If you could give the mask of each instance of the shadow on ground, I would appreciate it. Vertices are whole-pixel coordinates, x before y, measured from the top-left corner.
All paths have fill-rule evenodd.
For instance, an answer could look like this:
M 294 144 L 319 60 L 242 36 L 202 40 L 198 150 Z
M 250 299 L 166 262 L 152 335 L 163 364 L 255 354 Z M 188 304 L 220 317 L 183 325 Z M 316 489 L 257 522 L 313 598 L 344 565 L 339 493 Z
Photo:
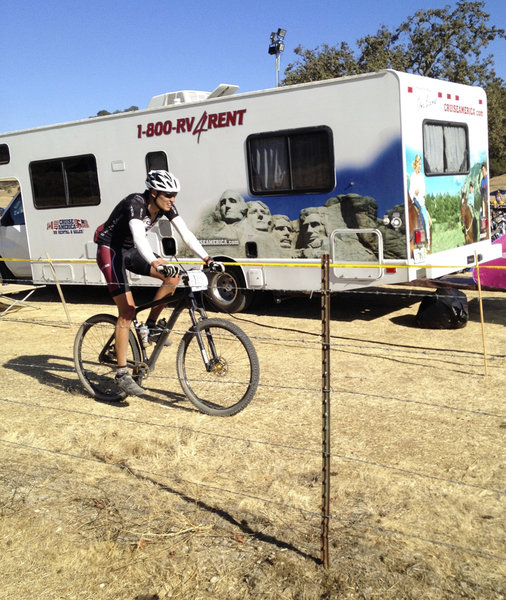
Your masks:
M 87 396 L 87 393 L 77 378 L 73 360 L 68 357 L 40 354 L 42 355 L 22 355 L 5 362 L 4 367 L 32 377 L 44 386 L 71 394 L 79 394 Z M 142 396 L 143 400 L 188 412 L 199 412 L 189 402 L 183 392 L 175 392 L 162 389 L 152 381 L 147 380 L 142 384 L 146 386 L 146 391 Z M 89 402 L 99 402 L 122 408 L 130 406 L 128 400 L 117 402 L 98 401 L 89 396 Z

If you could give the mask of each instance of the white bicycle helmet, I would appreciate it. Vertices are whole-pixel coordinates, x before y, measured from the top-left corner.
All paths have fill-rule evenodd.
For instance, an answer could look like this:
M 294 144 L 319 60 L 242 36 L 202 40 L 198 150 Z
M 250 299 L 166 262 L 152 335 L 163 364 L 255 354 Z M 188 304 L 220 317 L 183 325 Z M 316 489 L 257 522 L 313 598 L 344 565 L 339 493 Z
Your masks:
M 145 183 L 147 187 L 162 192 L 173 193 L 177 193 L 181 190 L 179 180 L 171 173 L 164 170 L 153 170 L 148 173 L 147 178 Z

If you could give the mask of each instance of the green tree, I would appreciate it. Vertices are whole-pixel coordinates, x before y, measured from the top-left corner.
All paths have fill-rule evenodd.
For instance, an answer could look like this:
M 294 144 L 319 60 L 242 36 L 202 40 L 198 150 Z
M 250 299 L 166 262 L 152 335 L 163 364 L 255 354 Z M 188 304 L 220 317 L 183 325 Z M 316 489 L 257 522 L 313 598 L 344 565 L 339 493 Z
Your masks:
M 294 51 L 295 54 L 301 57 L 299 62 L 288 65 L 285 71 L 285 78 L 281 84 L 288 85 L 311 81 L 317 81 L 330 78 L 360 73 L 353 51 L 344 41 L 339 48 L 331 47 L 325 44 L 313 50 L 304 49 L 299 45 Z
M 488 101 L 489 145 L 490 171 L 492 176 L 498 175 L 506 173 L 506 88 L 502 79 L 496 79 L 487 85 L 486 89 Z
M 448 4 L 443 8 L 419 10 L 392 31 L 382 25 L 375 35 L 368 35 L 356 41 L 357 50 L 353 51 L 346 43 L 333 47 L 324 44 L 311 51 L 298 46 L 294 52 L 300 58 L 287 66 L 282 84 L 287 85 L 375 71 L 388 68 L 456 82 L 484 87 L 488 95 L 489 113 L 489 148 L 492 175 L 506 170 L 505 127 L 506 110 L 505 103 L 505 82 L 494 72 L 494 57 L 482 54 L 491 41 L 506 38 L 504 29 L 489 24 L 490 16 L 485 10 L 485 2 L 459 0 L 453 10 Z

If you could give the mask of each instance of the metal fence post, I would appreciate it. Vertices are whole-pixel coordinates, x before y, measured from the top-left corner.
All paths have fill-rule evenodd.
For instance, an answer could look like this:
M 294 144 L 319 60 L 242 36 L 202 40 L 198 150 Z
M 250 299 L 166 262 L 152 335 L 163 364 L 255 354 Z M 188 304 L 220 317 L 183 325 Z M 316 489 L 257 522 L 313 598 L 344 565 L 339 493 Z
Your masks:
M 329 531 L 330 489 L 330 388 L 331 384 L 330 375 L 330 300 L 329 277 L 329 254 L 321 256 L 321 270 L 322 276 L 321 287 L 322 350 L 322 457 L 323 461 L 322 468 L 322 512 L 321 535 L 321 561 L 325 569 L 329 567 L 329 548 L 328 535 Z

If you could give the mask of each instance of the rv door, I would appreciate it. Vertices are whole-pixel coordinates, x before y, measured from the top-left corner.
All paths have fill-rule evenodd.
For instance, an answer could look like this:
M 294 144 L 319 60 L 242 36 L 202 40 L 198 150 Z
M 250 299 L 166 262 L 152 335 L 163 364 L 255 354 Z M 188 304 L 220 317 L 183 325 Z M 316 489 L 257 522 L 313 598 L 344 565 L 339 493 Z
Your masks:
M 21 193 L 18 193 L 5 210 L 0 219 L 0 256 L 5 259 L 29 259 L 29 251 Z M 9 262 L 0 261 L 0 272 L 5 280 L 12 277 L 20 278 L 31 279 L 32 275 L 30 262 L 17 261 Z

